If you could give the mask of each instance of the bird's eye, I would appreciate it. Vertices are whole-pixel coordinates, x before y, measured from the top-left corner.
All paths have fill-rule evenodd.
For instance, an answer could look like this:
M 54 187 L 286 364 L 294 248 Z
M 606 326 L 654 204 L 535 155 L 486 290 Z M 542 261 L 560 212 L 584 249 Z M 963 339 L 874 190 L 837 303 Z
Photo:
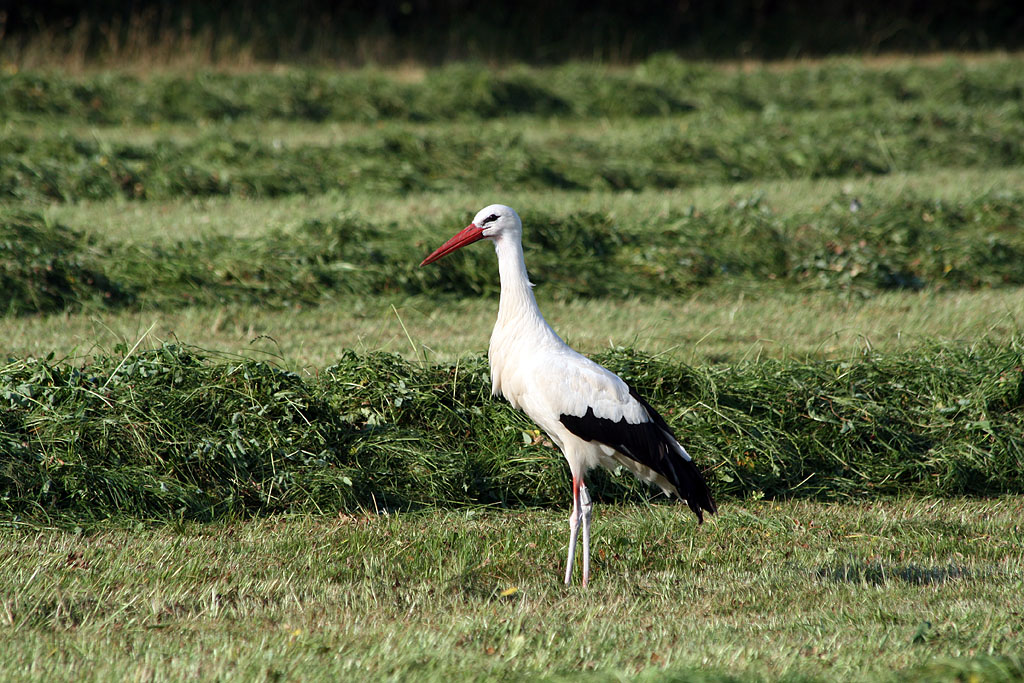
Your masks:
M 482 221 L 481 226 L 486 225 L 498 219 L 498 215 L 494 214 L 492 214 L 486 218 Z

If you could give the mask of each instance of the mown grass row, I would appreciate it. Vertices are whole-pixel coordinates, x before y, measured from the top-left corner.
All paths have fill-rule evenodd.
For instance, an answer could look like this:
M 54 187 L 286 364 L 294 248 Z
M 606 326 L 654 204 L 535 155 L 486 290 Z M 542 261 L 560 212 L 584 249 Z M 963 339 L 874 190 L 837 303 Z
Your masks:
M 653 216 L 641 226 L 620 224 L 603 213 L 524 213 L 528 264 L 533 280 L 554 298 L 672 296 L 717 282 L 770 282 L 811 289 L 873 291 L 884 289 L 959 288 L 1024 285 L 1024 196 L 1006 194 L 961 202 L 915 199 L 886 204 L 866 195 L 851 209 L 849 198 L 838 197 L 819 211 L 778 214 L 757 199 L 703 213 L 695 209 Z M 164 308 L 227 302 L 261 303 L 265 305 L 312 304 L 339 298 L 382 294 L 476 296 L 497 293 L 494 256 L 486 247 L 464 251 L 429 269 L 418 268 L 421 258 L 465 221 L 465 216 L 441 215 L 413 227 L 385 217 L 350 214 L 327 219 L 310 219 L 254 237 L 215 236 L 150 245 L 111 243 L 46 220 L 37 214 L 10 212 L 0 217 L 0 309 L 12 314 L 43 313 L 91 306 Z
M 744 71 L 688 62 L 669 56 L 658 56 L 630 69 L 613 69 L 589 63 L 547 68 L 490 69 L 483 66 L 461 64 L 428 71 L 420 81 L 373 70 L 338 72 L 294 69 L 250 74 L 206 72 L 188 76 L 178 74 L 144 77 L 112 72 L 74 76 L 53 73 L 31 72 L 0 75 L 0 116 L 51 116 L 100 124 L 283 119 L 297 121 L 412 121 L 483 120 L 515 114 L 567 117 L 641 117 L 683 113 L 695 108 L 724 112 L 829 110 L 912 104 L 934 104 L 985 107 L 1021 104 L 1024 96 L 1020 59 L 967 64 L 952 60 L 936 65 L 896 65 L 881 69 L 847 61 L 781 70 Z
M 108 141 L 56 131 L 40 136 L 14 132 L 0 136 L 0 197 L 14 200 L 149 199 L 225 195 L 271 197 L 342 190 L 347 192 L 478 191 L 565 189 L 607 191 L 662 189 L 763 178 L 821 178 L 941 168 L 945 166 L 1003 168 L 1019 165 L 1024 157 L 1024 118 L 1018 105 L 1007 111 L 949 107 L 871 112 L 841 110 L 824 117 L 814 111 L 731 116 L 701 115 L 686 120 L 662 119 L 630 122 L 614 129 L 548 130 L 542 121 L 467 126 L 460 124 L 419 127 L 392 125 L 321 144 L 293 144 L 216 130 L 183 140 L 167 137 L 150 142 Z
M 80 366 L 49 360 L 14 359 L 0 369 L 0 449 L 9 454 L 0 468 L 0 506 L 5 514 L 40 519 L 88 521 L 112 516 L 203 520 L 291 511 L 330 511 L 472 504 L 561 505 L 566 499 L 566 477 L 561 457 L 526 418 L 490 395 L 485 361 L 476 357 L 453 365 L 416 365 L 392 355 L 347 353 L 317 376 L 304 378 L 261 362 L 213 357 L 191 348 L 164 346 L 156 350 L 98 357 Z M 717 496 L 858 498 L 911 493 L 944 495 L 1024 493 L 1024 341 L 1018 338 L 1003 346 L 926 347 L 915 352 L 827 362 L 772 361 L 724 367 L 693 367 L 663 362 L 624 349 L 598 358 L 634 385 L 660 409 L 705 470 Z M 639 495 L 630 476 L 594 476 L 594 490 L 602 499 Z

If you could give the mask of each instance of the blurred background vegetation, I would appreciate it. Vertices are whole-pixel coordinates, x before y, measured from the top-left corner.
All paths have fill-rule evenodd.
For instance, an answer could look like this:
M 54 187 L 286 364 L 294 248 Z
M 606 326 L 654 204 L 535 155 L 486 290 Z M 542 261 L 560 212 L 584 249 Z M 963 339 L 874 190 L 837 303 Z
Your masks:
M 633 62 L 667 50 L 690 59 L 772 59 L 897 52 L 1018 50 L 1024 45 L 1024 16 L 1016 2 L 998 0 L 935 2 L 912 0 L 843 0 L 836 2 L 809 2 L 798 0 L 736 0 L 627 3 L 604 0 L 558 2 L 472 3 L 461 0 L 343 1 L 238 0 L 226 3 L 164 0 L 126 3 L 113 0 L 55 1 L 30 3 L 0 3 L 0 53 L 5 61 L 35 66 L 56 60 L 66 64 L 137 60 L 167 62 L 199 58 L 214 63 L 282 62 L 390 65 L 405 62 L 432 64 L 468 59 L 496 62 L 554 63 L 577 59 Z

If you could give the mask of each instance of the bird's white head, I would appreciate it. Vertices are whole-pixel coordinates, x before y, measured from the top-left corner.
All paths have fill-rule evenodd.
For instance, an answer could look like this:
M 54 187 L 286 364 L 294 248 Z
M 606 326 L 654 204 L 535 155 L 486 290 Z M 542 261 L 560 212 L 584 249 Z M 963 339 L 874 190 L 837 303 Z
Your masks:
M 446 255 L 462 247 L 485 238 L 492 239 L 505 239 L 510 237 L 520 239 L 522 234 L 522 225 L 521 220 L 515 210 L 510 207 L 499 204 L 494 204 L 481 209 L 474 218 L 472 223 L 451 238 L 423 260 L 420 265 L 423 266 L 434 262 Z

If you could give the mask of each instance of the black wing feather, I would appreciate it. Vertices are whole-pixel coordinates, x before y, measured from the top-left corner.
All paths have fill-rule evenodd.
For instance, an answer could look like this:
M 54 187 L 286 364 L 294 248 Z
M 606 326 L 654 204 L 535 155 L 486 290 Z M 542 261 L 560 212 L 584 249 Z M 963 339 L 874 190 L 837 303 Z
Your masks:
M 665 477 L 675 488 L 702 523 L 704 510 L 713 513 L 718 511 L 703 476 L 693 462 L 682 457 L 668 439 L 673 433 L 658 412 L 630 387 L 630 395 L 640 403 L 646 411 L 650 421 L 631 425 L 624 417 L 617 421 L 606 418 L 598 418 L 590 406 L 583 416 L 561 414 L 558 419 L 576 436 L 587 441 L 596 441 L 612 448 Z

